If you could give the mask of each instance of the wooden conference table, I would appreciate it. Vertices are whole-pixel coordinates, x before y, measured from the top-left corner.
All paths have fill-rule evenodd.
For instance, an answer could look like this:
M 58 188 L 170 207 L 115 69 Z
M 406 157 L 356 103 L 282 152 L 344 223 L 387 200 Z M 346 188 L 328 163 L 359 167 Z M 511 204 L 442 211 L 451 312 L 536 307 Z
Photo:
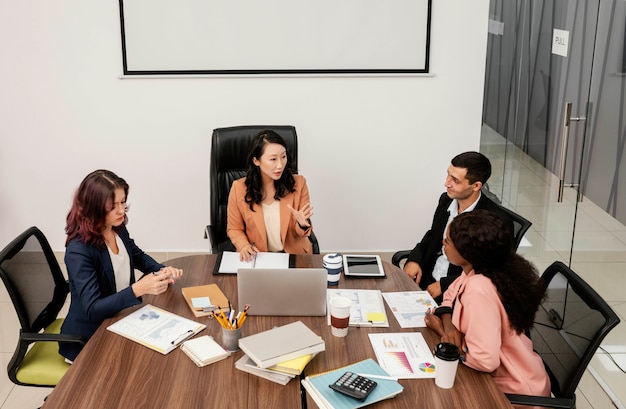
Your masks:
M 140 307 L 133 307 L 104 322 L 87 344 L 73 365 L 48 397 L 43 409 L 102 408 L 265 408 L 285 409 L 317 406 L 307 394 L 303 403 L 299 379 L 294 379 L 284 386 L 236 369 L 233 364 L 243 355 L 240 351 L 221 361 L 199 368 L 178 348 L 165 356 L 109 331 L 105 327 Z M 498 388 L 489 374 L 478 372 L 460 364 L 454 387 L 446 390 L 436 386 L 433 379 L 400 379 L 404 391 L 396 397 L 376 404 L 376 408 L 464 408 L 497 409 L 511 407 L 505 396 Z M 333 337 L 325 317 L 284 317 L 250 316 L 243 327 L 243 337 L 280 325 L 300 320 L 325 340 L 326 350 L 315 357 L 305 368 L 305 374 L 314 374 L 344 366 L 370 357 L 376 359 L 367 333 L 415 331 L 417 329 L 401 329 L 385 302 L 390 327 L 386 328 L 362 328 L 350 327 L 346 338 Z M 237 305 L 236 275 L 212 275 L 217 255 L 198 255 L 174 259 L 164 263 L 184 270 L 184 277 L 161 296 L 144 296 L 143 301 L 180 315 L 205 323 L 207 327 L 201 334 L 213 335 L 219 343 L 221 336 L 220 326 L 215 320 L 205 317 L 195 318 L 182 297 L 181 289 L 188 286 L 217 283 L 224 293 Z M 384 263 L 387 279 L 347 279 L 342 276 L 338 288 L 378 289 L 384 292 L 416 289 L 415 284 L 399 269 L 388 263 Z M 296 267 L 322 267 L 322 255 L 302 256 L 295 256 Z M 430 348 L 438 342 L 438 338 L 430 329 L 420 328 Z

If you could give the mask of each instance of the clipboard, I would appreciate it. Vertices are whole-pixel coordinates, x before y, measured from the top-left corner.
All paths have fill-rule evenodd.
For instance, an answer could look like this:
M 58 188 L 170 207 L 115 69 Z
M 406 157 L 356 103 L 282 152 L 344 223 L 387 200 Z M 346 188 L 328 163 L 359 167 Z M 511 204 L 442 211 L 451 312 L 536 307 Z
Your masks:
M 202 331 L 207 326 L 151 305 L 147 304 L 111 325 L 106 329 L 163 354 L 166 355 L 187 339 Z

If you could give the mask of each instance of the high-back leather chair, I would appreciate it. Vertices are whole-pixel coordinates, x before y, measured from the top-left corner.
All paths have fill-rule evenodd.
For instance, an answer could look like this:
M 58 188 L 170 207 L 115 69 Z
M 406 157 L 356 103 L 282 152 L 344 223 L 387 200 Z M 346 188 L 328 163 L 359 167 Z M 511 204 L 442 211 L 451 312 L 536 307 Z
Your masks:
M 511 219 L 513 226 L 513 247 L 516 252 L 522 240 L 524 235 L 532 225 L 532 222 L 515 212 L 499 204 L 501 211 Z M 402 267 L 403 266 L 402 262 L 408 258 L 412 250 L 401 250 L 394 253 L 392 257 L 392 264 L 398 267 Z
M 211 240 L 211 247 L 214 254 L 223 251 L 231 251 L 235 250 L 226 233 L 227 227 L 227 209 L 229 192 L 233 181 L 246 175 L 247 165 L 246 161 L 251 142 L 258 133 L 265 130 L 272 130 L 279 134 L 286 142 L 288 155 L 291 160 L 289 164 L 293 173 L 297 175 L 298 151 L 297 133 L 294 126 L 284 125 L 250 125 L 220 128 L 213 129 L 210 160 L 210 224 L 206 226 L 206 236 Z M 313 245 L 313 252 L 319 254 L 319 246 L 313 232 L 310 238 Z

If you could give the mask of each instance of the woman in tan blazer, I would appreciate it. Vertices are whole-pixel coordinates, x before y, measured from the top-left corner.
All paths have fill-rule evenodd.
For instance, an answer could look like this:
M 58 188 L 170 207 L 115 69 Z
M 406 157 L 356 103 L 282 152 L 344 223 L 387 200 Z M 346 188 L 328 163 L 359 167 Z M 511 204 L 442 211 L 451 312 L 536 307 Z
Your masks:
M 282 137 L 273 131 L 269 130 L 260 132 L 253 140 L 248 156 L 247 176 L 233 182 L 229 196 L 227 215 L 227 234 L 243 260 L 250 260 L 256 252 L 284 252 L 292 254 L 312 254 L 312 246 L 308 238 L 312 231 L 311 216 L 313 216 L 306 179 L 302 176 L 292 174 L 285 142 Z

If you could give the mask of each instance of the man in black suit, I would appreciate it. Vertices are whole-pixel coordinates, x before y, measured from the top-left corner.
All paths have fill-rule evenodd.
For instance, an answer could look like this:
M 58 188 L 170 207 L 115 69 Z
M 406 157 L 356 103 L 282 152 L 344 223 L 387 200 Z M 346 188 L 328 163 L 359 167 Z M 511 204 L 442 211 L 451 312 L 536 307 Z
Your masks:
M 449 167 L 444 185 L 448 189 L 446 193 L 442 194 L 435 212 L 431 228 L 411 252 L 404 267 L 405 273 L 419 284 L 420 288 L 427 290 L 436 301 L 440 302 L 443 293 L 449 286 L 461 273 L 461 268 L 450 264 L 442 250 L 442 244 L 447 226 L 456 215 L 476 209 L 484 209 L 499 215 L 506 223 L 513 230 L 513 221 L 501 211 L 500 207 L 481 192 L 481 188 L 491 175 L 491 165 L 489 159 L 477 152 L 464 152 L 453 158 Z

